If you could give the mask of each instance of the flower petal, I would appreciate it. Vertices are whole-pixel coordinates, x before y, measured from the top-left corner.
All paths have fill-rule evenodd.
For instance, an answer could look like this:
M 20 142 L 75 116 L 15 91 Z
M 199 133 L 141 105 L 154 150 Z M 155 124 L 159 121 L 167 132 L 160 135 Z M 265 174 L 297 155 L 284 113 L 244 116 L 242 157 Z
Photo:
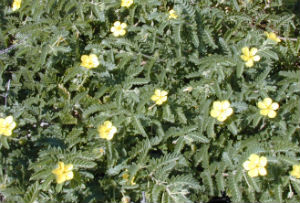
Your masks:
M 249 60 L 249 57 L 245 55 L 242 55 L 240 56 L 242 60 L 247 61 Z
M 224 113 L 227 117 L 229 116 L 233 113 L 233 109 L 231 108 L 227 108 Z
M 111 128 L 112 126 L 112 122 L 108 121 L 106 121 L 102 124 L 107 128 Z
M 270 110 L 268 109 L 262 109 L 261 111 L 260 109 L 260 114 L 264 116 L 268 115 L 268 114 Z
M 248 175 L 251 177 L 257 177 L 259 173 L 258 171 L 259 170 L 255 168 L 255 169 L 250 170 L 248 171 Z
M 250 170 L 249 166 L 250 162 L 251 161 L 245 161 L 243 164 L 243 168 L 246 170 Z
M 167 91 L 161 91 L 161 96 L 165 96 L 169 93 Z
M 219 116 L 220 115 L 220 111 L 216 110 L 217 109 L 213 109 L 210 111 L 210 115 L 215 118 Z
M 154 93 L 155 95 L 160 96 L 161 94 L 161 90 L 157 89 L 156 89 Z
M 242 53 L 246 56 L 248 57 L 250 55 L 249 50 L 249 48 L 247 47 L 243 47 L 242 49 Z
M 114 24 L 114 27 L 116 27 L 120 26 L 121 22 L 120 24 L 120 21 L 116 21 Z
M 267 175 L 267 169 L 266 171 L 265 167 L 259 167 L 258 170 L 259 175 L 263 176 Z
M 62 174 L 60 174 L 56 176 L 56 180 L 58 184 L 60 184 L 64 182 L 65 182 L 66 179 L 64 175 Z
M 69 180 L 73 179 L 74 175 L 72 171 L 68 172 L 64 174 L 65 180 Z
M 67 171 L 71 171 L 73 168 L 73 164 L 67 164 L 66 166 L 65 164 L 64 170 Z
M 9 116 L 5 118 L 5 121 L 9 124 L 11 124 L 13 121 L 13 117 L 11 116 Z
M 222 109 L 222 105 L 220 101 L 217 101 L 213 102 L 213 109 L 217 110 L 221 110 Z
M 225 100 L 221 102 L 222 106 L 222 109 L 226 109 L 230 107 L 230 102 L 227 100 Z
M 160 98 L 158 96 L 154 95 L 152 95 L 151 98 L 152 101 L 156 101 Z
M 260 156 L 259 165 L 261 167 L 265 167 L 267 164 L 267 158 L 263 156 L 261 158 Z
M 255 55 L 253 58 L 254 61 L 259 61 L 260 60 L 260 56 L 259 55 Z
M 251 154 L 249 157 L 249 159 L 250 161 L 255 163 L 258 164 L 259 162 L 259 156 L 256 154 Z
M 246 64 L 246 67 L 251 67 L 255 64 L 254 63 L 253 59 L 249 59 L 245 64 Z
M 265 98 L 263 101 L 263 102 L 266 106 L 270 106 L 272 103 L 272 99 L 270 98 Z
M 257 105 L 260 109 L 264 109 L 268 107 L 261 101 L 257 103 L 259 104 Z
M 122 23 L 121 26 L 122 29 L 124 29 L 128 26 L 127 25 L 126 23 Z
M 275 118 L 277 114 L 274 110 L 269 110 L 268 115 L 269 118 Z
M 271 104 L 271 108 L 274 110 L 277 110 L 279 108 L 279 104 L 276 102 L 275 102 Z
M 258 49 L 254 47 L 252 49 L 251 47 L 250 54 L 251 56 L 255 56 L 256 52 L 257 54 Z

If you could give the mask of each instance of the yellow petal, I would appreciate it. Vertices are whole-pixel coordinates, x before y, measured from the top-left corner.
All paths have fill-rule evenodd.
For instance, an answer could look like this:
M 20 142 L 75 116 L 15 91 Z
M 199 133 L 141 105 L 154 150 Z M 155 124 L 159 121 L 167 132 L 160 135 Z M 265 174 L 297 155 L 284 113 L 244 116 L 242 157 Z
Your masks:
M 269 33 L 268 32 L 264 32 L 264 33 L 267 37 L 268 39 L 269 37 Z
M 261 158 L 260 156 L 259 165 L 261 167 L 265 167 L 267 164 L 267 158 L 263 156 Z
M 154 95 L 151 97 L 152 102 L 153 101 L 157 101 L 159 98 L 158 96 Z
M 257 177 L 259 173 L 258 171 L 259 170 L 255 168 L 255 169 L 250 170 L 248 171 L 248 175 L 251 177 Z
M 124 36 L 126 33 L 126 31 L 124 30 L 120 30 L 119 33 L 120 36 Z
M 73 179 L 73 177 L 74 175 L 72 171 L 68 172 L 64 174 L 65 178 L 65 180 L 69 180 Z
M 66 181 L 66 177 L 62 174 L 60 174 L 56 176 L 56 180 L 58 184 L 60 184 Z
M 157 89 L 156 89 L 154 93 L 155 95 L 160 96 L 161 94 L 161 90 Z
M 249 57 L 244 55 L 242 55 L 240 56 L 242 60 L 247 61 L 249 60 Z
M 5 128 L 2 133 L 3 133 L 4 136 L 11 136 L 12 135 L 12 131 L 8 128 Z
M 255 64 L 254 63 L 253 59 L 249 59 L 245 64 L 246 64 L 246 67 L 251 67 Z
M 4 118 L 0 118 L 0 126 L 3 126 L 4 124 L 5 119 Z
M 227 118 L 227 116 L 226 115 L 222 113 L 222 114 L 217 117 L 217 120 L 221 122 L 225 121 Z
M 162 105 L 163 101 L 160 99 L 159 98 L 156 102 L 157 105 Z
M 256 154 L 251 154 L 249 158 L 250 161 L 255 163 L 258 164 L 259 163 L 259 159 L 260 159 L 258 155 Z
M 114 126 L 112 126 L 112 127 L 108 134 L 106 139 L 109 140 L 111 140 L 116 132 L 117 132 L 117 128 Z
M 53 170 L 52 169 L 52 173 L 56 175 L 58 175 L 62 174 L 62 170 L 58 168 L 57 168 Z
M 230 107 L 230 102 L 227 100 L 225 100 L 221 102 L 222 108 L 222 109 L 226 109 Z
M 242 53 L 246 56 L 248 57 L 250 55 L 249 52 L 249 48 L 247 47 L 243 47 L 242 49 Z
M 64 171 L 71 171 L 73 168 L 73 164 L 67 164 L 66 166 L 65 164 Z
M 85 62 L 86 61 L 87 61 L 89 57 L 86 55 L 82 55 L 81 57 L 81 61 Z
M 257 52 L 258 51 L 257 48 L 251 48 L 250 53 L 251 56 L 254 56 Z
M 122 29 L 124 29 L 128 26 L 127 25 L 126 23 L 122 23 L 121 26 Z
M 210 111 L 210 115 L 215 118 L 219 116 L 220 112 L 220 111 L 213 109 Z
M 267 172 L 265 168 L 264 167 L 260 167 L 259 169 L 258 167 L 258 171 L 259 175 L 263 176 L 267 175 Z
M 216 110 L 221 110 L 222 109 L 222 105 L 220 101 L 217 101 L 213 102 L 213 109 Z
M 268 115 L 269 118 L 275 118 L 277 114 L 274 110 L 269 110 Z
M 231 108 L 227 108 L 224 113 L 226 117 L 227 116 L 228 117 L 229 116 L 233 113 L 233 109 Z
M 270 110 L 268 109 L 262 109 L 261 111 L 260 109 L 260 114 L 264 116 L 268 115 L 268 114 Z
M 258 106 L 260 109 L 264 109 L 268 107 L 264 104 L 264 103 L 260 101 L 259 103 L 258 101 Z
M 271 104 L 271 108 L 274 110 L 277 110 L 279 108 L 279 104 L 276 102 L 275 102 Z
M 253 60 L 257 62 L 258 61 L 260 60 L 260 56 L 259 55 L 255 55 L 253 58 Z
M 112 122 L 110 121 L 106 121 L 102 124 L 107 128 L 111 128 L 112 126 Z
M 250 161 L 245 161 L 243 164 L 243 168 L 246 170 L 250 170 L 252 168 L 249 168 Z
M 11 116 L 9 116 L 5 118 L 5 121 L 9 124 L 11 124 L 13 121 L 13 117 Z
M 12 123 L 11 124 L 9 127 L 11 131 L 12 130 L 16 127 L 16 123 L 14 122 Z
M 162 92 L 161 90 L 161 96 L 165 96 L 169 93 L 168 92 L 163 90 Z
M 265 98 L 263 101 L 263 102 L 266 106 L 270 106 L 272 103 L 272 99 L 270 98 Z

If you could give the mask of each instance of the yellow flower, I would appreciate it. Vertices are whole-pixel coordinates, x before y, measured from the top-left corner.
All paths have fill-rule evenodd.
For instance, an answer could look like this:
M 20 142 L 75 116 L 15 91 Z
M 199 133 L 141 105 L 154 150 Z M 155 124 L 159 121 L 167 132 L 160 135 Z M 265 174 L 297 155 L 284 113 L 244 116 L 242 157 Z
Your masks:
M 291 175 L 297 178 L 300 178 L 300 164 L 298 165 L 293 165 L 293 170 L 290 172 L 290 176 Z
M 171 9 L 169 12 L 169 19 L 177 19 L 178 15 L 177 15 L 175 10 Z
M 122 0 L 121 3 L 121 7 L 125 7 L 129 8 L 133 3 L 133 0 Z
M 88 69 L 95 68 L 99 66 L 99 62 L 98 58 L 95 54 L 91 54 L 89 55 L 82 55 L 81 58 L 81 66 L 82 66 Z
M 272 32 L 268 33 L 269 32 L 264 32 L 268 39 L 272 40 L 278 43 L 278 42 L 282 42 L 281 41 L 277 36 L 276 34 Z
M 251 177 L 263 176 L 267 175 L 267 171 L 265 167 L 266 167 L 267 163 L 267 158 L 263 156 L 259 157 L 259 156 L 255 154 L 251 154 L 248 160 L 243 163 L 243 168 L 248 171 L 248 175 Z
M 243 55 L 240 56 L 242 60 L 243 60 L 247 63 L 245 63 L 247 67 L 252 67 L 254 65 L 254 61 L 258 61 L 260 60 L 260 56 L 259 55 L 255 55 L 257 52 L 258 51 L 257 48 L 251 48 L 251 50 L 249 50 L 249 47 L 243 47 L 242 50 Z
M 163 90 L 156 89 L 154 93 L 154 95 L 152 95 L 151 100 L 155 102 L 158 105 L 163 105 L 161 104 L 167 101 L 167 94 L 169 93 Z
M 14 11 L 18 10 L 21 6 L 21 1 L 23 0 L 14 0 L 12 6 L 12 10 Z
M 9 116 L 4 119 L 5 118 L 0 118 L 0 135 L 9 136 L 13 135 L 12 134 L 13 129 L 16 127 L 16 123 L 14 121 L 12 116 Z
M 73 165 L 71 164 L 66 164 L 66 166 L 63 162 L 59 162 L 57 168 L 53 170 L 52 171 L 53 174 L 56 175 L 56 180 L 58 184 L 60 184 L 68 180 L 69 180 L 73 179 L 74 173 L 73 175 L 72 168 L 73 170 Z
M 127 25 L 126 23 L 122 23 L 119 21 L 117 21 L 115 22 L 113 27 L 111 27 L 111 31 L 115 37 L 124 36 L 126 34 L 126 30 L 124 29 L 128 26 Z
M 230 107 L 230 102 L 227 100 L 223 100 L 225 101 L 214 101 L 213 103 L 213 107 L 211 111 L 210 110 L 210 115 L 215 118 L 219 121 L 223 122 L 224 121 L 233 113 L 233 109 L 231 108 Z
M 267 117 L 272 118 L 276 117 L 277 114 L 275 110 L 277 110 L 279 108 L 279 104 L 277 102 L 273 102 L 271 98 L 266 98 L 262 101 L 258 102 L 258 106 L 260 109 L 260 114 L 264 116 L 269 116 Z
M 117 128 L 115 126 L 114 127 L 110 121 L 105 121 L 103 124 L 98 127 L 98 131 L 100 138 L 107 139 L 107 140 L 111 140 L 116 132 L 117 132 Z

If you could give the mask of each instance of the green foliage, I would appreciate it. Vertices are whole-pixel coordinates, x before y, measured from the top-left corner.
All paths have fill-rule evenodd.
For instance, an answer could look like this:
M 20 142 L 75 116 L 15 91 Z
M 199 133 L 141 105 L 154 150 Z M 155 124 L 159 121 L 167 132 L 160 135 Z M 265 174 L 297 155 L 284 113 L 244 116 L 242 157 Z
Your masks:
M 239 0 L 228 1 L 218 0 L 137 0 L 128 8 L 120 7 L 120 0 L 22 0 L 21 8 L 15 11 L 11 9 L 12 1 L 0 1 L 0 118 L 12 115 L 17 125 L 12 136 L 0 135 L 0 198 L 5 202 L 120 202 L 123 196 L 129 196 L 132 202 L 141 202 L 142 198 L 149 202 L 207 202 L 214 197 L 225 195 L 233 202 L 300 202 L 300 180 L 290 174 L 293 165 L 300 164 L 300 133 L 299 129 L 300 117 L 300 58 L 299 17 L 295 1 Z M 250 177 L 242 165 L 252 153 L 267 157 L 267 176 Z M 222 123 L 209 115 L 215 100 L 229 100 L 234 113 Z M 52 170 L 56 168 L 59 161 L 73 164 L 74 179 L 58 185 Z M 257 103 L 268 96 L 280 105 L 275 118 L 260 115 Z M 250 69 L 241 58 L 241 50 L 244 46 L 257 48 L 261 60 L 256 62 Z M 118 130 L 111 141 L 99 138 L 97 127 L 109 119 Z M 81 66 L 81 55 L 96 54 L 101 65 L 93 69 L 86 69 Z M 110 30 L 116 20 L 127 23 L 126 36 L 114 37 Z M 151 98 L 156 89 L 167 90 L 168 100 L 161 105 L 155 105 Z M 265 32 L 275 32 L 282 41 L 278 43 L 266 38 Z M 173 8 L 176 12 L 178 19 L 169 19 L 168 12 Z

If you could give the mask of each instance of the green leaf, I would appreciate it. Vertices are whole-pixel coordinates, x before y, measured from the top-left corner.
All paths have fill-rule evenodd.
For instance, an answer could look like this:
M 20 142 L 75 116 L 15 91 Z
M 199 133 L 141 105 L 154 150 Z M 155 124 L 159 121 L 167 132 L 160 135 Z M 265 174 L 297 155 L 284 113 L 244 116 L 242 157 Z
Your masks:
M 179 120 L 180 122 L 181 123 L 186 124 L 187 123 L 187 119 L 184 113 L 182 108 L 181 107 L 177 107 L 179 108 L 176 108 L 176 112 Z
M 190 133 L 184 136 L 186 140 L 187 139 L 189 141 L 203 143 L 209 143 L 210 141 L 208 138 L 199 133 Z
M 278 55 L 274 52 L 268 49 L 263 49 L 265 50 L 259 50 L 258 55 L 269 58 L 276 60 L 279 60 Z
M 238 130 L 234 122 L 232 121 L 228 126 L 228 128 L 233 135 L 237 135 L 238 131 Z
M 39 184 L 40 183 L 36 182 L 35 183 L 31 185 L 27 188 L 26 193 L 24 197 L 24 202 L 28 203 L 32 203 L 37 199 L 39 192 Z
M 232 196 L 232 201 L 237 202 L 241 202 L 242 198 L 242 192 L 240 191 L 240 187 L 238 185 L 236 178 L 234 174 L 230 174 L 229 177 L 229 183 L 228 181 L 229 185 L 229 188 L 231 192 Z
M 207 128 L 207 133 L 209 137 L 214 138 L 216 137 L 214 130 L 215 120 L 214 118 L 210 117 L 209 116 Z
M 0 135 L 1 137 L 1 144 L 7 149 L 9 149 L 10 148 L 7 141 L 7 138 L 2 135 Z
M 163 106 L 163 119 L 169 122 L 173 123 L 175 122 L 175 118 L 173 114 L 172 113 L 170 106 L 167 104 Z
M 258 185 L 257 184 L 255 179 L 251 177 L 247 174 L 243 172 L 243 176 L 244 176 L 246 183 L 247 181 L 248 186 L 250 186 L 250 191 L 254 189 L 256 192 L 260 192 L 261 191 Z
M 133 121 L 133 125 L 140 134 L 144 137 L 148 137 L 146 132 L 145 132 L 144 128 L 141 123 L 138 117 L 136 116 L 134 116 L 132 117 Z

